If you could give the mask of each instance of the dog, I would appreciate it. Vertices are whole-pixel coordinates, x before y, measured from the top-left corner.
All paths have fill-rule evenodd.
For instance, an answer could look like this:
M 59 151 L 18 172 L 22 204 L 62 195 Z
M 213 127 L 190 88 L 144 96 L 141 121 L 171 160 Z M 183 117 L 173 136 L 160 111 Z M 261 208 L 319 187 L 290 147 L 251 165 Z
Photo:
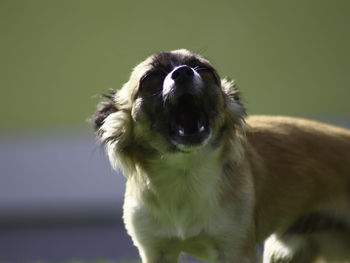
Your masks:
M 247 117 L 245 109 L 240 100 L 240 95 L 234 82 L 226 78 L 221 79 L 212 64 L 206 58 L 186 50 L 182 49 L 154 54 L 135 67 L 128 82 L 119 91 L 105 96 L 92 118 L 98 140 L 105 146 L 112 168 L 121 169 L 127 180 L 123 211 L 125 226 L 139 252 L 143 263 L 174 263 L 179 261 L 179 254 L 185 253 L 207 261 L 224 263 L 279 262 L 320 262 L 317 260 L 336 260 L 346 262 L 350 257 L 350 131 L 345 129 L 313 121 L 288 117 L 256 116 Z M 263 255 L 259 256 L 259 246 L 264 248 Z

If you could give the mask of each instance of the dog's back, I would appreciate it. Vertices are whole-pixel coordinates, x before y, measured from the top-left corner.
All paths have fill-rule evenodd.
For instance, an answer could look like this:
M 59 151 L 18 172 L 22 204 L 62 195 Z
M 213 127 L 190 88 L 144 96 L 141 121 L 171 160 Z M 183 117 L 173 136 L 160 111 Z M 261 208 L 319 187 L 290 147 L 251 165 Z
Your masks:
M 345 129 L 312 121 L 285 117 L 254 116 L 247 119 L 246 135 L 248 142 L 248 154 L 255 157 L 250 158 L 255 182 L 256 198 L 256 217 L 257 237 L 261 240 L 273 232 L 283 239 L 288 239 L 293 233 L 296 238 L 300 234 L 308 234 L 308 241 L 311 233 L 314 237 L 326 231 L 340 229 L 350 241 L 350 131 Z M 299 240 L 298 243 L 307 246 L 304 235 L 304 242 Z M 283 240 L 287 245 L 289 240 Z

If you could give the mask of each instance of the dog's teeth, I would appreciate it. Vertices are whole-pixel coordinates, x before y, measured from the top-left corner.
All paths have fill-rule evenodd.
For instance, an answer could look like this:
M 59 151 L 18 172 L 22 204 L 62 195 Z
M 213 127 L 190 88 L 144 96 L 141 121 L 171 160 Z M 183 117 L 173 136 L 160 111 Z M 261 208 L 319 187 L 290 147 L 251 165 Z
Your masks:
M 197 124 L 198 130 L 199 132 L 203 132 L 205 129 L 204 124 L 203 126 L 199 120 Z
M 184 129 L 182 128 L 179 129 L 179 134 L 180 136 L 184 136 Z

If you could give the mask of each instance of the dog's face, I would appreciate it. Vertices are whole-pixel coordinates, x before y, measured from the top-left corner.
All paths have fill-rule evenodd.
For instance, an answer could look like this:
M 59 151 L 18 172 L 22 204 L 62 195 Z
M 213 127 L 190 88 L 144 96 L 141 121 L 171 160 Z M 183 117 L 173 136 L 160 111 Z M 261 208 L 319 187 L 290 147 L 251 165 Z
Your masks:
M 218 74 L 209 61 L 200 56 L 185 50 L 177 50 L 175 51 L 158 53 L 150 57 L 136 67 L 127 83 L 112 97 L 101 103 L 93 118 L 93 122 L 100 135 L 102 141 L 116 144 L 113 150 L 120 153 L 129 146 L 135 149 L 139 146 L 139 151 L 156 152 L 194 151 L 218 141 L 227 127 L 234 130 L 235 126 L 241 126 L 244 110 L 240 103 L 234 84 L 226 80 L 221 80 Z
M 147 139 L 162 137 L 162 144 L 167 144 L 170 149 L 177 150 L 187 150 L 205 145 L 209 141 L 213 134 L 217 125 L 216 123 L 221 117 L 219 113 L 223 111 L 224 100 L 219 77 L 213 67 L 204 59 L 185 51 L 174 51 L 176 52 L 161 53 L 153 56 L 147 62 L 142 64 L 141 69 L 137 69 L 135 73 L 139 75 L 141 70 L 142 75 L 138 83 L 135 87 L 132 110 L 132 116 L 136 123 L 140 131 L 139 135 L 143 136 L 145 131 L 149 132 L 151 137 Z

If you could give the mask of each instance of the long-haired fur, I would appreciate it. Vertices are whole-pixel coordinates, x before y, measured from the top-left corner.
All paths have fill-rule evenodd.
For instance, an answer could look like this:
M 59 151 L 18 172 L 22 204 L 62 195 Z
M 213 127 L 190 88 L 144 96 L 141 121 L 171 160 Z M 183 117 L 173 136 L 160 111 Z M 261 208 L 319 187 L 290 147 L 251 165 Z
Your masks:
M 91 120 L 98 139 L 105 147 L 113 168 L 122 170 L 127 179 L 124 207 L 124 220 L 126 228 L 139 250 L 143 263 L 177 263 L 180 253 L 187 253 L 212 262 L 225 263 L 252 263 L 259 259 L 266 263 L 301 263 L 316 262 L 320 259 L 349 262 L 350 254 L 350 131 L 340 128 L 307 120 L 285 117 L 257 116 L 247 117 L 235 83 L 227 78 L 221 79 L 208 60 L 187 50 L 177 50 L 154 54 L 135 67 L 128 82 L 120 90 L 104 96 Z M 264 254 L 260 259 L 256 246 L 264 244 Z
M 138 87 L 129 87 L 138 83 L 132 79 L 124 85 L 121 89 L 114 93 L 103 95 L 104 100 L 98 104 L 96 111 L 91 119 L 91 123 L 95 129 L 97 137 L 101 143 L 105 145 L 113 168 L 123 170 L 126 177 L 136 172 L 136 164 L 143 162 L 147 154 L 151 155 L 152 149 L 140 149 L 135 137 L 133 133 L 132 104 L 130 100 L 130 91 Z M 228 137 L 236 137 L 235 129 L 244 132 L 244 129 L 246 112 L 244 107 L 240 101 L 239 92 L 234 81 L 224 77 L 221 81 L 221 87 L 224 93 L 225 103 L 225 122 L 222 133 L 226 132 L 233 133 Z M 138 67 L 135 67 L 134 73 L 139 71 Z

